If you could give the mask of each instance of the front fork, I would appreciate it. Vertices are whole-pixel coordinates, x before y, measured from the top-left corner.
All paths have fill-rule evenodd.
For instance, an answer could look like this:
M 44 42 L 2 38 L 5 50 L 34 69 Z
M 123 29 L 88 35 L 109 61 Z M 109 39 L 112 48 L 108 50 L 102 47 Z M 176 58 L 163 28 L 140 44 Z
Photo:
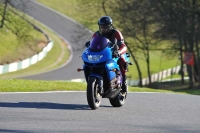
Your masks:
M 98 88 L 98 92 L 96 93 L 98 93 L 102 96 L 104 94 L 103 81 L 103 77 L 101 76 L 100 75 L 97 79 Z
M 96 89 L 97 87 L 96 93 L 100 93 L 98 94 L 103 95 L 104 91 L 103 86 L 103 77 L 98 75 L 99 76 L 95 75 L 92 74 L 88 76 L 91 77 L 96 77 L 96 87 L 97 85 Z
M 101 88 L 99 87 L 103 87 L 103 80 L 102 76 L 99 76 L 98 79 L 97 84 L 98 82 L 98 87 Z

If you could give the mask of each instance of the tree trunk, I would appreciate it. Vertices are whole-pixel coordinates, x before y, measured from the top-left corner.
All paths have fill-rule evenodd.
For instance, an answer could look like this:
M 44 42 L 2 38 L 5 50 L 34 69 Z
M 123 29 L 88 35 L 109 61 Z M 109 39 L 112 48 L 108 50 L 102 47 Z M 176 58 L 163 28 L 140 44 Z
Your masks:
M 139 78 L 139 82 L 138 86 L 141 87 L 143 87 L 142 82 L 142 76 L 140 68 L 138 63 L 134 55 L 129 46 L 127 42 L 125 42 L 128 50 L 130 51 L 131 56 L 133 59 L 135 63 L 138 73 Z
M 147 65 L 147 69 L 149 80 L 149 87 L 151 87 L 152 80 L 151 77 L 150 67 L 150 63 L 149 50 L 147 50 L 147 57 L 146 61 Z
M 192 7 L 191 23 L 190 32 L 192 32 L 188 34 L 190 35 L 189 38 L 189 42 L 190 52 L 193 53 L 194 53 L 194 49 L 193 51 L 194 47 L 194 40 L 195 36 L 194 38 L 195 32 L 194 34 L 195 30 L 195 6 L 196 0 L 192 0 L 192 5 L 193 9 Z M 190 78 L 189 80 L 190 84 L 189 82 L 190 86 L 190 88 L 193 89 L 194 85 L 193 77 L 194 78 L 193 68 L 192 66 L 188 66 L 189 78 Z
M 0 28 L 3 28 L 5 19 L 7 18 L 5 18 L 6 16 L 6 12 L 8 1 L 9 0 L 5 0 L 5 4 L 3 13 L 1 23 Z
M 194 85 L 193 78 L 193 70 L 192 69 L 193 67 L 189 65 L 187 65 L 187 70 L 189 78 L 189 88 L 192 89 L 193 89 Z
M 184 82 L 184 69 L 183 66 L 184 68 L 183 63 L 183 55 L 182 54 L 183 52 L 182 47 L 183 49 L 182 39 L 180 37 L 180 54 L 181 68 L 180 72 L 181 76 L 181 82 L 183 86 Z
M 131 54 L 135 63 L 136 67 L 138 72 L 139 80 L 138 86 L 141 87 L 143 87 L 142 80 L 142 74 L 138 63 L 136 59 L 135 60 L 135 56 L 132 55 L 132 51 Z
M 199 42 L 200 28 L 200 24 L 198 24 L 198 27 L 196 32 L 195 39 L 196 53 L 196 58 L 194 59 L 196 59 L 195 63 L 196 65 L 196 69 L 198 69 L 194 72 L 197 73 L 198 79 L 197 83 L 198 82 L 199 89 L 200 87 L 200 58 L 199 45 L 198 47 Z M 198 13 L 197 18 L 200 17 L 200 13 L 199 15 Z M 200 21 L 198 18 L 198 23 L 200 23 Z

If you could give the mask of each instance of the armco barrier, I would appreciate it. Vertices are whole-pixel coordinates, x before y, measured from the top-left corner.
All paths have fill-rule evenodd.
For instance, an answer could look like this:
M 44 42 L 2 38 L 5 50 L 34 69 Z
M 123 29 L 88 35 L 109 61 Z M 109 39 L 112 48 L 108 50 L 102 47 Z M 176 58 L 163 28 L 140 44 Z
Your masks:
M 16 15 L 20 17 L 26 21 L 33 26 L 35 30 L 37 30 L 43 34 L 44 34 L 47 39 L 49 43 L 46 45 L 40 53 L 33 56 L 29 58 L 18 62 L 14 62 L 14 63 L 4 65 L 0 65 L 0 74 L 9 73 L 7 72 L 12 72 L 27 68 L 28 67 L 34 64 L 43 59 L 52 48 L 54 43 L 48 35 L 41 29 L 30 21 L 23 16 L 12 10 L 9 10 Z
M 43 50 L 39 53 L 27 59 L 17 62 L 16 62 L 9 64 L 4 65 L 0 65 L 0 74 L 9 73 L 7 72 L 12 72 L 27 68 L 28 67 L 34 64 L 43 59 L 52 48 L 54 43 L 55 42 L 51 41 L 47 44 L 47 46 L 43 48 Z
M 172 75 L 173 74 L 178 74 L 181 69 L 181 67 L 179 66 L 177 66 L 166 70 L 164 70 L 158 73 L 152 75 L 151 77 L 151 81 L 152 83 L 158 81 L 163 81 L 161 80 L 167 77 Z M 149 78 L 144 78 L 146 79 L 142 79 L 142 85 L 146 85 L 149 84 Z M 186 69 L 185 65 L 183 69 Z

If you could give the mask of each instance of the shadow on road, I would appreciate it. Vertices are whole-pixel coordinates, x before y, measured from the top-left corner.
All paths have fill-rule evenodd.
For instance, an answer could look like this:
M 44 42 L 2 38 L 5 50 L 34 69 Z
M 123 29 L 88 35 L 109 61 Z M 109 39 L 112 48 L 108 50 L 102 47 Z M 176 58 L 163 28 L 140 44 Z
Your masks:
M 14 103 L 4 102 L 0 102 L 0 107 L 16 108 L 29 108 L 44 109 L 56 109 L 71 110 L 90 110 L 89 106 L 88 105 L 76 104 L 63 104 L 57 103 L 41 102 L 22 102 Z
M 34 132 L 30 131 L 16 130 L 4 129 L 0 129 L 0 132 L 7 133 L 32 133 Z

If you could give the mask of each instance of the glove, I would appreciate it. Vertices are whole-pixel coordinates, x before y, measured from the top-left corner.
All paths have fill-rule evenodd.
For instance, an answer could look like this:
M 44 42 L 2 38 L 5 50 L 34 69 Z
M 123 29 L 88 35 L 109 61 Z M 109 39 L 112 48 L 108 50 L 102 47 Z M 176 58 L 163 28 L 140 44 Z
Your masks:
M 90 41 L 87 41 L 85 44 L 86 47 L 89 47 L 90 45 Z
M 115 57 L 119 57 L 120 56 L 120 52 L 118 51 L 114 51 L 113 56 Z

